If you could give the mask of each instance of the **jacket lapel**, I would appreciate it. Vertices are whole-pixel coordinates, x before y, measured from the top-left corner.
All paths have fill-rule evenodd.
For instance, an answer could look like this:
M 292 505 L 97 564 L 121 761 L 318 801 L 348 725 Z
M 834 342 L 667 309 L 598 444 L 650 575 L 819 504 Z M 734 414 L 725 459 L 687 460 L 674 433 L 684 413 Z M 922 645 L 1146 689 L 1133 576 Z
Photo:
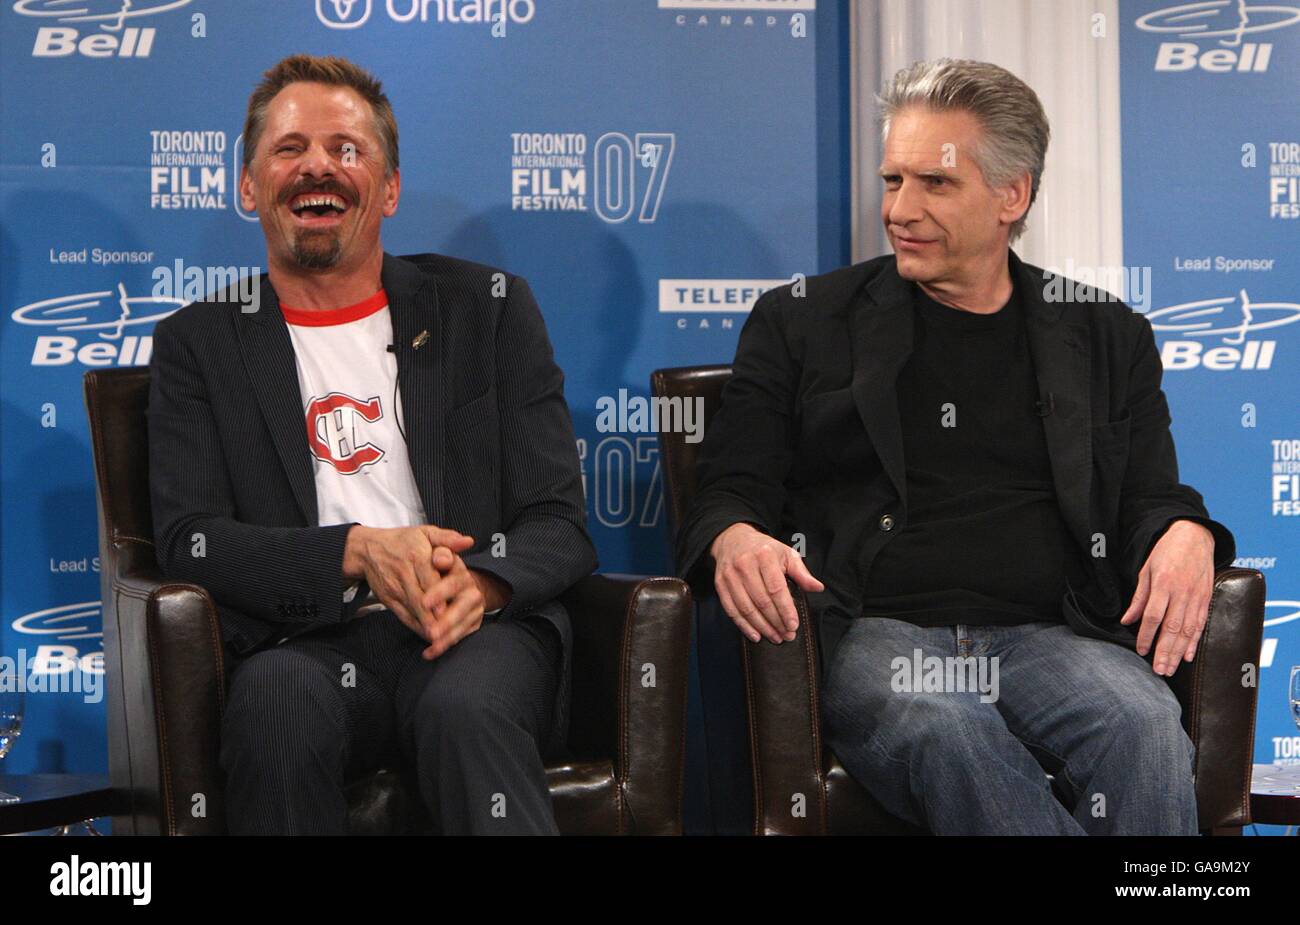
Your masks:
M 406 433 L 411 467 L 429 522 L 438 523 L 442 517 L 442 488 L 443 430 L 434 424 L 442 418 L 441 406 L 443 393 L 438 358 L 441 346 L 436 287 L 415 265 L 384 253 L 381 282 L 388 295 L 403 411 L 402 426 Z M 292 341 L 268 275 L 262 275 L 259 311 L 240 314 L 238 330 L 246 371 L 306 525 L 316 526 L 318 517 L 314 477 Z M 429 335 L 418 349 L 411 344 L 425 330 Z
M 254 312 L 240 314 L 237 324 L 245 368 L 298 505 L 308 526 L 317 526 L 318 516 L 312 463 L 305 430 L 305 420 L 292 342 L 268 274 L 261 277 L 259 309 Z
M 1028 342 L 1041 397 L 1052 396 L 1052 406 L 1043 423 L 1056 492 L 1064 521 L 1086 551 L 1091 543 L 1090 515 L 1092 471 L 1090 384 L 1091 370 L 1090 340 L 1086 321 L 1066 309 L 1070 303 L 1045 301 L 1043 292 L 1048 280 L 1047 275 L 1023 263 L 1011 253 L 1011 272 L 1017 275 L 1025 311 Z
M 907 502 L 903 443 L 896 388 L 897 377 L 913 349 L 913 307 L 910 284 L 899 276 L 891 262 L 866 288 L 866 296 L 875 306 L 861 305 L 850 311 L 850 333 L 853 369 L 852 394 L 873 446 L 904 507 Z
M 389 299 L 403 413 L 402 422 L 406 436 L 409 459 L 428 522 L 440 525 L 444 517 L 443 468 L 446 435 L 441 423 L 445 417 L 443 407 L 445 396 L 439 306 L 435 283 L 414 264 L 385 253 L 381 279 Z

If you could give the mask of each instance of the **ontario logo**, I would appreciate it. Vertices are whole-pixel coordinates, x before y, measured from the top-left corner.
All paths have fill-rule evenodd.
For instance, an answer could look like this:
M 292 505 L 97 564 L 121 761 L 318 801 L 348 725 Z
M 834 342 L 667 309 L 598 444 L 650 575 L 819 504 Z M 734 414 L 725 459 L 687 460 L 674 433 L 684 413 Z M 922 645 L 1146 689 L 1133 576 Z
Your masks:
M 130 296 L 124 283 L 118 283 L 116 289 L 77 293 L 34 302 L 20 307 L 11 313 L 12 320 L 21 324 L 53 329 L 56 333 L 37 336 L 31 366 L 64 366 L 75 362 L 91 367 L 148 365 L 152 350 L 152 335 L 127 334 L 128 329 L 143 324 L 152 324 L 172 314 L 186 303 L 180 298 L 169 296 Z M 94 335 L 83 343 L 77 336 L 84 332 Z
M 79 55 L 91 58 L 145 58 L 150 56 L 156 37 L 157 28 L 140 24 L 146 18 L 188 6 L 192 0 L 16 0 L 12 10 L 17 14 L 59 23 L 39 26 L 31 56 L 51 58 Z
M 335 29 L 351 29 L 360 27 L 368 21 L 372 12 L 372 0 L 316 0 L 316 11 L 318 18 L 325 26 Z
M 526 24 L 534 18 L 536 11 L 536 0 L 315 0 L 316 17 L 327 28 L 341 30 L 357 29 L 369 22 L 376 5 L 382 6 L 389 20 L 396 23 L 427 22 L 458 24 L 491 24 L 494 35 L 503 35 L 506 24 Z
M 1252 333 L 1284 326 L 1300 320 L 1300 303 L 1284 302 L 1253 302 L 1244 288 L 1237 295 L 1189 302 L 1158 309 L 1146 314 L 1154 331 L 1181 335 L 1185 339 L 1167 340 L 1162 344 L 1161 357 L 1164 369 L 1172 371 L 1202 368 L 1213 371 L 1270 369 L 1276 352 L 1277 341 L 1247 337 Z M 1222 345 L 1207 347 L 1203 339 L 1220 339 Z
M 1273 4 L 1257 5 L 1241 0 L 1204 0 L 1149 12 L 1138 18 L 1134 25 L 1140 30 L 1161 35 L 1170 35 L 1190 41 L 1161 42 L 1157 50 L 1154 70 L 1161 72 L 1182 72 L 1196 70 L 1212 73 L 1246 72 L 1257 73 L 1267 72 L 1273 50 L 1273 44 L 1246 41 L 1245 37 L 1288 27 L 1300 23 L 1300 7 Z M 1213 47 L 1205 48 L 1199 43 L 1208 41 Z

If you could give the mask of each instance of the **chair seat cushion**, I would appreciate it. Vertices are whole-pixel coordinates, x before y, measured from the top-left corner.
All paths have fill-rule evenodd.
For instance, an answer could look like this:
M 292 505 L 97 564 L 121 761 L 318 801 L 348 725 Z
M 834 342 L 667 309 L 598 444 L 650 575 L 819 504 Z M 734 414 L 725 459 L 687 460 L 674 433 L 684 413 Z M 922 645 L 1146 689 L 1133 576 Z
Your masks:
M 617 834 L 621 831 L 618 790 L 611 761 L 604 760 L 556 764 L 547 768 L 547 778 L 558 826 L 562 834 Z M 357 835 L 429 834 L 432 830 L 432 822 L 420 799 L 416 780 L 404 769 L 384 768 L 353 781 L 346 789 L 349 834 Z

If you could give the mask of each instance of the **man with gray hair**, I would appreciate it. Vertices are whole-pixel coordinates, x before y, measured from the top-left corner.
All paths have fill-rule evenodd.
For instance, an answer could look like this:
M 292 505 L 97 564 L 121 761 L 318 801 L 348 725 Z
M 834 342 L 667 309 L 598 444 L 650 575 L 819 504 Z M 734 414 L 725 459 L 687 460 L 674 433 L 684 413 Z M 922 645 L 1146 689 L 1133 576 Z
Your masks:
M 1034 90 L 1004 69 L 988 63 L 942 59 L 900 70 L 882 94 L 882 220 L 895 253 L 770 291 L 757 302 L 741 334 L 731 378 L 704 440 L 697 499 L 677 538 L 682 575 L 706 578 L 709 567 L 722 608 L 751 642 L 793 640 L 799 625 L 787 578 L 805 591 L 819 630 L 826 739 L 847 770 L 893 814 L 939 834 L 1196 833 L 1191 745 L 1166 678 L 1194 658 L 1207 617 L 1215 567 L 1234 559 L 1234 539 L 1179 478 L 1159 360 L 1149 322 L 1109 296 L 1070 284 L 1075 301 L 1059 301 L 1060 281 L 1012 253 L 1039 187 L 1049 138 L 1048 121 Z M 998 669 L 997 695 L 909 683 L 897 666 L 988 658 Z M 1055 797 L 1044 770 L 1054 774 L 1066 799 Z

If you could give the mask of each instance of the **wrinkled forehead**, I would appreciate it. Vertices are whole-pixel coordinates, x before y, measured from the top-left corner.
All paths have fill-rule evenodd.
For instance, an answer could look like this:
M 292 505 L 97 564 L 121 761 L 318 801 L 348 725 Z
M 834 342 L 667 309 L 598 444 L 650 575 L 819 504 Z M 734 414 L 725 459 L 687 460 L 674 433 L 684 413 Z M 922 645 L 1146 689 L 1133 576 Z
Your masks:
M 972 156 L 980 134 L 980 126 L 975 116 L 964 110 L 936 111 L 920 107 L 902 109 L 891 119 L 882 152 L 882 169 L 889 168 L 920 170 L 941 168 L 960 173 L 964 167 L 974 168 Z

